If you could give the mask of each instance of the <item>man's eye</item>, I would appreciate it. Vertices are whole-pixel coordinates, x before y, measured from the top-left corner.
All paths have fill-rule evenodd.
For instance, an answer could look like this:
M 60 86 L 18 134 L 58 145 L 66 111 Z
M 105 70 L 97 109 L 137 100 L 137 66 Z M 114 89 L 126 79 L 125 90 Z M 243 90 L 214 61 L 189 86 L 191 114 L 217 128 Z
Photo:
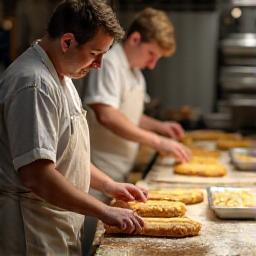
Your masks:
M 94 58 L 97 54 L 93 52 L 92 53 L 91 51 L 91 54 Z

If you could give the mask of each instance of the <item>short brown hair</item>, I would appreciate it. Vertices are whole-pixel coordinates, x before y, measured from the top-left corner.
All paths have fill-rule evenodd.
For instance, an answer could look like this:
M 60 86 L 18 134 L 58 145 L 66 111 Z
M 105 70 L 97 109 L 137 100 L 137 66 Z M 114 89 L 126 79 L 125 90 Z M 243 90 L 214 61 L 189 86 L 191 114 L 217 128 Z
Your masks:
M 110 6 L 102 1 L 98 0 L 64 0 L 57 6 L 48 24 L 47 31 L 50 37 L 54 39 L 61 37 L 64 33 L 73 33 L 78 44 L 83 44 L 91 40 L 95 36 L 99 29 L 104 29 L 106 33 L 113 37 L 115 41 L 121 40 L 124 34 L 124 32 Z
M 166 53 L 166 55 L 169 55 L 175 51 L 176 47 L 176 42 L 175 38 L 174 27 L 167 15 L 162 11 L 156 9 L 150 8 L 146 8 L 136 16 L 127 31 L 127 38 L 134 32 L 140 32 L 143 42 L 148 42 L 155 41 Z

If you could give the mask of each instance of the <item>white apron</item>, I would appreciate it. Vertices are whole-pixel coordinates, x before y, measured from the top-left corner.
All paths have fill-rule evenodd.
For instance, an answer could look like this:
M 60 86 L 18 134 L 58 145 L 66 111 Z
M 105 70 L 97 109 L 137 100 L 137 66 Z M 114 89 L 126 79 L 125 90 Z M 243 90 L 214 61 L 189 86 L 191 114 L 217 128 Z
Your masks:
M 21 255 L 29 255 L 33 256 L 48 255 L 81 255 L 80 236 L 80 231 L 84 220 L 84 216 L 58 208 L 48 203 L 23 187 L 18 178 L 17 173 L 10 169 L 10 176 L 5 176 L 7 180 L 13 174 L 8 186 L 0 179 L 0 195 L 0 222 L 4 225 L 0 229 L 0 255 L 6 255 L 10 256 Z M 72 184 L 82 191 L 88 192 L 90 183 L 90 152 L 89 131 L 86 118 L 86 113 L 81 107 L 76 111 L 66 113 L 69 123 L 69 136 L 63 153 L 57 158 L 56 169 Z M 58 76 L 53 66 L 37 44 L 34 47 L 56 81 L 58 81 Z M 72 98 L 73 96 L 79 99 L 78 95 L 66 94 L 65 104 L 70 106 L 69 110 L 74 106 L 75 102 Z M 6 165 L 2 167 L 7 170 L 14 167 Z M 3 166 L 6 161 L 2 161 Z
M 8 225 L 5 226 L 4 235 L 1 239 L 6 248 L 0 248 L 0 255 L 30 255 L 34 256 L 41 255 L 81 255 L 80 236 L 80 232 L 84 219 L 83 215 L 78 214 L 60 209 L 49 204 L 32 193 L 18 193 L 12 192 L 10 187 L 10 191 L 0 192 L 0 218 L 5 218 Z M 78 188 L 88 193 L 90 181 L 90 154 L 89 135 L 87 123 L 85 115 L 85 110 L 80 114 L 71 116 L 71 120 L 72 134 L 62 158 L 57 161 L 56 169 L 60 171 L 72 183 Z
M 92 162 L 101 170 L 110 176 L 117 181 L 125 181 L 126 177 L 128 173 L 131 169 L 134 163 L 135 158 L 138 150 L 138 143 L 131 142 L 116 135 L 106 128 L 101 125 L 97 120 L 95 115 L 93 111 L 89 107 L 88 116 L 88 120 L 90 131 L 91 144 L 92 156 Z M 132 122 L 136 125 L 138 125 L 143 112 L 145 93 L 144 88 L 138 87 L 135 87 L 124 90 L 124 91 L 119 110 Z

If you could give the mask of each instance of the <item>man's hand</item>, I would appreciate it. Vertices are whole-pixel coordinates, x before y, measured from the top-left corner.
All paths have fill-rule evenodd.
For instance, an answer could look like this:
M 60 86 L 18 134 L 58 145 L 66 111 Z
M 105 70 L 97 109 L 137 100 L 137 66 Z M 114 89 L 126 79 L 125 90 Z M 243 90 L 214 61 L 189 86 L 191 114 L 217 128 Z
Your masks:
M 147 191 L 143 188 L 141 188 L 132 184 L 126 183 L 122 183 L 116 182 L 112 180 L 108 180 L 104 185 L 104 187 L 103 191 L 105 194 L 115 198 L 118 199 L 125 201 L 131 201 L 135 200 L 145 202 L 147 199 Z
M 159 128 L 159 132 L 163 135 L 171 138 L 176 140 L 180 140 L 184 138 L 185 134 L 185 132 L 181 125 L 179 123 L 175 122 L 161 122 L 161 124 Z
M 104 223 L 109 225 L 112 226 L 116 226 L 124 230 L 128 233 L 132 233 L 136 230 L 137 231 L 141 231 L 144 226 L 144 222 L 142 218 L 135 212 L 129 209 L 125 209 L 121 208 L 106 206 L 107 209 L 104 211 L 104 215 L 100 218 Z
M 159 152 L 164 155 L 173 155 L 178 160 L 182 162 L 186 162 L 190 160 L 191 158 L 191 151 L 186 147 L 180 143 L 170 139 L 163 137 L 159 137 L 159 141 L 155 147 L 155 149 Z

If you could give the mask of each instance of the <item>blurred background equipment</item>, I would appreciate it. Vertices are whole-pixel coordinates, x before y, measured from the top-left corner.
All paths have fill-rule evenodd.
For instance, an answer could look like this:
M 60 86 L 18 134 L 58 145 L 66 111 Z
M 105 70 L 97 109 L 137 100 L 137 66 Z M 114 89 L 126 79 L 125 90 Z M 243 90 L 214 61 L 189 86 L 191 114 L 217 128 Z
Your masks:
M 256 122 L 254 121 L 256 118 L 255 104 L 256 96 L 256 1 L 236 0 L 219 3 L 220 11 L 219 63 L 218 72 L 219 76 L 218 91 L 218 99 L 216 103 L 216 110 L 220 113 L 214 114 L 219 116 L 218 122 L 226 118 L 221 128 L 229 129 L 245 133 L 249 133 L 256 128 Z M 215 128 L 214 124 L 207 127 L 211 128 Z M 209 120 L 209 115 L 204 118 Z

